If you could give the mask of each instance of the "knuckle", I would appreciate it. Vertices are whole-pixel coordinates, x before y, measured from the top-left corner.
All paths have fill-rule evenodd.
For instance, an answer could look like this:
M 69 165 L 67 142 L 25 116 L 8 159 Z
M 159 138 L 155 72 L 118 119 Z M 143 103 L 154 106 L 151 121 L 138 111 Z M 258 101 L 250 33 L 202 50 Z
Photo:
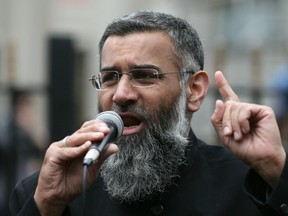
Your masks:
M 87 126 L 91 125 L 92 122 L 96 120 L 88 120 L 84 122 L 81 127 L 82 128 L 89 127 Z
M 227 100 L 225 103 L 226 108 L 227 106 L 231 107 L 235 105 L 237 103 L 235 101 L 231 100 Z
M 50 145 L 48 149 L 47 150 L 47 151 L 51 149 L 55 149 L 56 148 L 58 143 L 62 141 L 60 140 L 61 141 L 54 142 L 51 144 Z

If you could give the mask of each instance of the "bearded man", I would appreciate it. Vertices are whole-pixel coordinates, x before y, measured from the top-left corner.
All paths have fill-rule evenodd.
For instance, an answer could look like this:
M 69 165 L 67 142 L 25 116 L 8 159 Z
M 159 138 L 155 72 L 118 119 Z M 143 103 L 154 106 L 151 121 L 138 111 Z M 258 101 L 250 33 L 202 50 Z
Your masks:
M 103 151 L 97 162 L 89 167 L 88 186 L 85 203 L 81 202 L 83 159 L 92 142 L 101 141 L 111 130 L 106 124 L 98 119 L 85 122 L 81 128 L 61 141 L 53 142 L 46 152 L 41 171 L 20 182 L 16 187 L 11 198 L 11 215 L 81 215 L 81 209 L 86 209 L 86 215 L 108 216 L 181 215 L 233 216 L 238 215 L 287 215 L 288 191 L 287 185 L 288 174 L 286 157 L 273 111 L 269 107 L 253 104 L 241 103 L 221 72 L 215 72 L 215 82 L 224 101 L 217 100 L 215 110 L 212 115 L 212 122 L 221 140 L 225 147 L 208 145 L 197 138 L 192 129 L 195 125 L 189 125 L 194 114 L 200 107 L 207 93 L 209 85 L 208 73 L 204 69 L 204 57 L 202 44 L 196 31 L 185 20 L 163 13 L 140 11 L 123 17 L 112 22 L 106 29 L 99 44 L 100 62 L 100 72 L 94 75 L 90 80 L 99 93 L 99 112 L 116 111 L 124 122 L 123 134 Z

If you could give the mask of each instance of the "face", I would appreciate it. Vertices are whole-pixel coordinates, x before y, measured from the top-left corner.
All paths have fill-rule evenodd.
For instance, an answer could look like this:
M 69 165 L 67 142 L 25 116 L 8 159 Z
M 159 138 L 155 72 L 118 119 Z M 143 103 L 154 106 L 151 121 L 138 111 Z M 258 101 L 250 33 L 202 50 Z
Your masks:
M 191 125 L 186 115 L 187 111 L 187 101 L 185 88 L 181 91 L 180 86 L 179 73 L 165 75 L 158 80 L 156 84 L 149 88 L 141 88 L 132 86 L 127 76 L 122 76 L 118 84 L 110 89 L 99 93 L 99 98 L 100 102 L 99 111 L 113 110 L 119 113 L 123 120 L 125 126 L 123 135 L 116 142 L 119 147 L 119 152 L 109 157 L 104 163 L 102 167 L 101 174 L 111 196 L 122 201 L 132 202 L 146 199 L 152 196 L 156 193 L 164 191 L 172 182 L 177 175 L 177 171 L 179 166 L 183 161 L 185 149 L 187 145 L 187 131 Z M 159 70 L 159 72 L 175 72 L 179 71 L 173 57 L 172 46 L 169 37 L 159 33 L 137 33 L 123 37 L 115 36 L 108 38 L 103 48 L 102 56 L 101 69 L 112 69 L 124 73 L 134 68 L 145 67 L 150 66 Z
M 160 109 L 164 106 L 168 107 L 174 104 L 177 100 L 180 94 L 179 74 L 178 73 L 164 75 L 153 87 L 144 88 L 134 87 L 130 82 L 128 76 L 124 75 L 121 78 L 118 85 L 107 91 L 100 92 L 99 97 L 100 110 L 104 111 L 117 108 L 120 115 L 124 122 L 125 126 L 123 134 L 125 135 L 129 135 L 137 133 L 147 127 L 147 123 L 141 116 L 127 111 L 130 108 L 141 108 L 149 113 L 155 118 L 156 118 L 155 114 L 161 111 Z M 102 53 L 101 70 L 110 69 L 125 73 L 134 68 L 151 66 L 153 68 L 157 68 L 159 72 L 178 72 L 179 70 L 174 59 L 171 42 L 169 37 L 162 33 L 156 32 L 154 33 L 143 33 L 131 34 L 123 37 L 117 36 L 112 36 L 108 38 L 104 45 Z

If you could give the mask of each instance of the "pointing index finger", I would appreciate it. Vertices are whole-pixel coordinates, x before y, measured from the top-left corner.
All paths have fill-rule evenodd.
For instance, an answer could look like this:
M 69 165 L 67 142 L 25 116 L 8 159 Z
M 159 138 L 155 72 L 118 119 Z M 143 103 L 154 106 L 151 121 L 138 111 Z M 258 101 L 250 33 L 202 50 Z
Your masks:
M 234 101 L 239 101 L 239 99 L 235 92 L 234 92 L 226 79 L 221 71 L 217 71 L 216 73 L 215 71 L 215 79 L 216 85 L 221 95 L 225 101 L 231 100 Z

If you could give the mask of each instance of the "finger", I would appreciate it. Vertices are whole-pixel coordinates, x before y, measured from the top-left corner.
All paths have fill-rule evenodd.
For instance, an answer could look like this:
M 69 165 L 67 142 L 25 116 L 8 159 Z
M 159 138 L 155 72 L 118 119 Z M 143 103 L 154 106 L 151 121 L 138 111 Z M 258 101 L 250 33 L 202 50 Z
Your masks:
M 67 136 L 62 140 L 58 142 L 56 142 L 56 145 L 61 148 L 76 147 L 77 147 L 81 145 L 87 141 L 99 141 L 103 139 L 105 135 L 103 132 L 87 132 L 85 133 L 75 133 L 69 136 Z
M 227 106 L 230 106 L 230 121 L 231 126 L 233 133 L 233 137 L 235 141 L 239 141 L 241 140 L 243 136 L 242 132 L 241 125 L 244 119 L 242 117 L 241 119 L 240 113 L 244 112 L 243 111 L 243 110 L 240 103 L 238 102 L 231 101 L 228 103 L 227 101 Z M 227 120 L 228 122 L 229 120 L 229 119 Z
M 71 148 L 64 148 L 60 146 L 59 147 L 59 142 L 52 143 L 46 152 L 45 159 L 46 162 L 50 162 L 58 164 L 64 161 L 66 161 L 78 158 L 84 154 L 88 150 L 91 145 L 91 143 L 90 141 L 86 141 L 83 145 L 77 147 Z
M 250 124 L 250 118 L 252 114 L 253 113 L 249 110 L 243 108 L 245 107 L 241 108 L 241 112 L 239 112 L 239 116 L 238 118 L 239 124 L 241 128 L 241 132 L 244 134 L 248 134 L 249 133 L 251 129 Z
M 101 167 L 104 161 L 111 155 L 115 153 L 119 150 L 117 145 L 110 143 L 103 151 L 100 155 L 99 159 L 98 160 L 94 165 L 89 167 L 89 175 L 92 181 L 96 178 Z
M 234 133 L 233 132 L 231 121 L 231 104 L 228 103 L 229 101 L 225 103 L 224 102 L 224 106 L 225 108 L 223 114 L 222 120 L 223 134 L 225 136 L 230 136 Z
M 217 123 L 221 123 L 223 114 L 224 112 L 224 105 L 222 101 L 220 100 L 216 100 L 215 107 L 213 114 L 212 113 L 211 119 L 212 123 L 219 124 Z
M 99 124 L 103 126 L 107 126 L 104 122 L 98 119 L 95 119 L 91 120 L 84 122 L 82 126 L 80 127 L 83 128 L 88 127 L 88 126 L 96 124 Z
M 69 136 L 67 136 L 62 140 L 61 141 L 61 146 L 64 147 L 68 147 L 67 142 L 67 140 Z
M 73 148 L 63 148 L 63 150 L 61 158 L 64 160 L 69 160 L 77 158 L 81 156 L 87 152 L 92 143 L 90 142 L 92 141 L 86 141 L 83 145 Z
M 103 162 L 111 155 L 117 152 L 119 151 L 117 150 L 119 150 L 117 145 L 112 143 L 111 143 L 107 146 L 108 147 L 104 149 L 102 153 L 101 153 L 97 163 L 100 165 L 102 165 Z
M 252 108 L 249 104 L 237 102 L 229 101 L 225 103 L 225 105 L 227 112 L 229 109 L 230 114 L 227 113 L 227 116 L 223 117 L 223 122 L 228 122 L 230 121 L 231 128 L 233 135 L 234 140 L 237 141 L 241 141 L 245 134 L 248 134 L 250 131 L 250 124 L 252 113 Z M 230 124 L 228 123 L 223 123 L 226 124 Z
M 225 111 L 225 107 L 224 103 L 220 100 L 217 100 L 215 104 L 215 109 L 211 117 L 211 121 L 215 129 L 219 136 L 223 136 L 223 128 L 224 128 L 222 123 L 223 117 Z
M 216 85 L 221 95 L 225 101 L 231 100 L 235 101 L 239 101 L 239 99 L 235 92 L 233 91 L 228 82 L 221 71 L 216 71 L 215 74 L 214 78 L 215 78 Z
M 82 133 L 92 131 L 96 131 L 94 132 L 98 131 L 102 132 L 106 134 L 109 133 L 110 130 L 106 123 L 103 122 L 99 120 L 90 120 L 92 121 L 85 122 L 82 126 L 77 132 L 78 133 Z

